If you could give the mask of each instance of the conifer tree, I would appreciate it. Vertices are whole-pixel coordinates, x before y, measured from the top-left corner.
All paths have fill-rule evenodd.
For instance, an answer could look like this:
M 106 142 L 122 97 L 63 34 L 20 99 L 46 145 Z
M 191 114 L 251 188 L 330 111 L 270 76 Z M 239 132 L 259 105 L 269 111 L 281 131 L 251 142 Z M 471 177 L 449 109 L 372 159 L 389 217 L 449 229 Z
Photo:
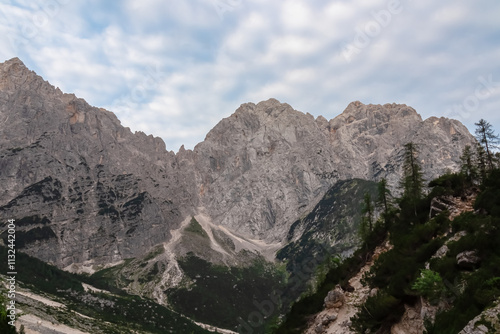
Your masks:
M 404 150 L 403 175 L 400 184 L 403 190 L 402 201 L 406 202 L 414 207 L 415 215 L 417 215 L 417 202 L 423 197 L 424 182 L 422 169 L 418 160 L 418 155 L 419 153 L 417 145 L 412 142 L 410 142 L 404 145 Z
M 424 184 L 422 169 L 417 159 L 419 152 L 416 144 L 411 142 L 404 145 L 405 149 L 404 155 L 403 172 L 402 186 L 403 190 L 403 197 L 415 199 L 419 199 L 422 197 Z
M 478 176 L 478 169 L 476 161 L 477 160 L 476 155 L 469 144 L 464 149 L 460 158 L 461 160 L 461 173 L 464 175 L 465 179 L 469 185 L 473 184 L 477 180 Z
M 365 193 L 363 203 L 362 212 L 361 210 L 362 216 L 360 228 L 360 233 L 362 238 L 365 239 L 368 234 L 373 230 L 374 212 L 374 207 L 369 193 Z
M 482 119 L 477 123 L 475 123 L 476 127 L 475 134 L 476 132 L 476 137 L 479 142 L 484 149 L 486 154 L 486 159 L 490 170 L 494 169 L 494 154 L 491 149 L 497 148 L 497 144 L 500 142 L 500 138 L 494 132 L 490 123 L 483 119 Z
M 378 195 L 376 204 L 380 208 L 382 212 L 382 216 L 384 219 L 385 223 L 387 223 L 386 219 L 390 206 L 390 201 L 391 193 L 387 186 L 387 181 L 384 177 L 378 184 Z
M 479 174 L 481 181 L 485 180 L 487 176 L 487 160 L 486 153 L 482 145 L 478 143 L 477 143 L 476 147 L 477 163 Z

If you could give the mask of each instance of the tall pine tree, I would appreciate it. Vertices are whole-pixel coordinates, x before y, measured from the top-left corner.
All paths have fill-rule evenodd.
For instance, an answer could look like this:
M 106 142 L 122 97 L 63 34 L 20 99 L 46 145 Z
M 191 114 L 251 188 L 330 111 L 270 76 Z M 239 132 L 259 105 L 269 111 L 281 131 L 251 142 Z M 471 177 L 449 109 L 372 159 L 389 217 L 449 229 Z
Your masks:
M 387 185 L 387 181 L 384 177 L 378 184 L 378 195 L 376 203 L 378 208 L 382 211 L 382 216 L 384 220 L 384 221 L 387 225 L 387 216 L 391 205 L 390 200 L 391 202 L 391 193 Z
M 464 149 L 460 158 L 461 160 L 461 173 L 463 174 L 468 185 L 472 185 L 478 179 L 478 175 L 477 158 L 475 153 L 472 149 L 470 145 L 466 145 Z
M 494 132 L 490 123 L 483 119 L 482 119 L 477 123 L 475 123 L 476 127 L 475 134 L 476 132 L 476 138 L 481 145 L 484 149 L 486 154 L 486 158 L 488 165 L 490 171 L 494 168 L 494 153 L 491 151 L 496 148 L 500 141 L 500 138 Z
M 410 142 L 404 145 L 404 150 L 403 175 L 400 184 L 403 191 L 402 200 L 403 201 L 414 207 L 415 214 L 417 217 L 417 202 L 423 197 L 424 183 L 422 169 L 418 160 L 418 155 L 419 153 L 417 145 L 412 142 Z
M 369 193 L 365 193 L 363 203 L 362 212 L 361 210 L 362 215 L 360 227 L 360 233 L 361 237 L 364 241 L 369 234 L 373 229 L 374 217 L 374 208 L 371 197 Z
M 477 143 L 476 146 L 477 164 L 479 175 L 481 179 L 481 182 L 485 180 L 487 176 L 487 157 L 486 152 L 482 145 L 479 143 Z

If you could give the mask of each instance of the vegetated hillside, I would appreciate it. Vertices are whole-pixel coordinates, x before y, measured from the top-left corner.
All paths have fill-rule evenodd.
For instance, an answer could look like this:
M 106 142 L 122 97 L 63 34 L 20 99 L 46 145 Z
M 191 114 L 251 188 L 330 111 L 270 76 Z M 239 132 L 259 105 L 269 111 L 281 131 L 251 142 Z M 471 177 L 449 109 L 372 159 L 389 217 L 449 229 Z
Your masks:
M 377 190 L 376 182 L 357 179 L 339 181 L 332 187 L 318 203 L 312 211 L 291 225 L 287 238 L 288 244 L 277 252 L 276 258 L 286 264 L 286 268 L 290 275 L 286 290 L 282 297 L 286 310 L 292 302 L 307 290 L 314 291 L 330 267 L 335 265 L 339 260 L 348 257 L 359 247 L 360 239 L 358 233 L 361 216 L 361 206 L 352 203 L 361 203 L 365 193 L 370 193 L 374 198 Z
M 191 320 L 149 299 L 131 295 L 122 290 L 114 288 L 110 291 L 97 289 L 93 290 L 84 289 L 83 283 L 95 283 L 102 288 L 109 287 L 98 283 L 98 279 L 85 276 L 68 273 L 25 254 L 18 252 L 16 256 L 16 265 L 17 269 L 16 282 L 17 286 L 16 307 L 19 313 L 17 319 L 24 314 L 31 314 L 43 319 L 47 319 L 56 324 L 62 324 L 90 333 L 111 333 L 210 333 L 210 331 L 201 328 Z M 53 307 L 35 302 L 26 296 L 31 293 L 38 294 L 61 305 Z M 1 278 L 1 308 L 5 307 L 4 279 Z M 7 258 L 7 250 L 6 246 L 0 246 L 0 258 Z M 6 261 L 2 261 L 1 272 L 8 273 Z M 20 319 L 28 329 L 29 323 Z
M 328 331 L 329 324 L 340 320 L 351 325 L 342 332 L 369 333 L 389 333 L 394 332 L 440 334 L 471 333 L 473 328 L 481 326 L 482 333 L 496 333 L 500 331 L 498 306 L 490 311 L 485 310 L 498 304 L 500 296 L 500 196 L 500 172 L 495 161 L 490 168 L 480 148 L 479 157 L 475 156 L 477 165 L 468 164 L 465 153 L 462 172 L 445 174 L 429 183 L 430 193 L 413 199 L 403 194 L 394 208 L 382 214 L 372 232 L 366 237 L 364 245 L 350 258 L 330 271 L 316 293 L 306 297 L 294 305 L 275 333 L 301 333 L 317 324 L 308 322 L 314 314 L 322 310 L 325 296 L 339 283 L 347 297 L 351 292 L 347 283 L 370 258 L 375 246 L 389 241 L 393 248 L 379 255 L 362 281 L 372 292 L 366 295 L 353 319 L 338 319 L 332 318 L 313 328 L 311 332 L 320 333 L 337 333 Z M 470 211 L 456 215 L 468 204 L 466 203 L 478 193 Z
M 230 267 L 215 265 L 197 257 L 189 255 L 183 259 L 179 263 L 186 275 L 185 287 L 168 291 L 169 300 L 177 311 L 197 321 L 214 325 L 218 327 L 230 329 L 241 333 L 242 320 L 257 310 L 256 303 L 267 300 L 274 294 L 282 289 L 287 276 L 285 271 L 278 268 L 264 259 L 257 260 L 249 267 Z M 254 328 L 254 333 L 263 333 L 267 322 L 263 320 Z M 275 305 L 266 318 L 276 314 L 279 310 L 279 305 Z
M 171 308 L 194 320 L 238 331 L 243 331 L 250 325 L 253 333 L 264 333 L 312 281 L 318 280 L 325 271 L 336 262 L 329 262 L 343 253 L 348 254 L 359 245 L 358 230 L 362 207 L 351 204 L 360 202 L 367 191 L 375 193 L 377 185 L 373 182 L 357 179 L 338 182 L 308 215 L 297 221 L 290 233 L 290 243 L 280 254 L 288 258 L 274 264 L 252 254 L 247 255 L 247 265 L 237 267 L 212 264 L 190 253 L 178 261 L 185 275 L 179 287 L 165 291 Z M 134 287 L 133 293 L 144 291 L 152 284 L 158 283 L 162 263 L 154 260 L 165 255 L 163 247 L 159 247 L 142 257 L 128 259 L 122 263 L 85 276 L 68 273 L 19 252 L 19 265 L 30 270 L 23 270 L 18 278 L 25 287 L 51 295 L 57 300 L 68 306 L 69 311 L 56 308 L 50 311 L 54 320 L 85 331 L 95 325 L 71 320 L 71 309 L 94 318 L 111 322 L 105 329 L 109 332 L 123 332 L 121 326 L 149 332 L 147 320 L 135 318 L 132 310 L 144 306 L 153 308 L 153 324 L 161 330 L 167 326 L 155 319 L 164 316 L 166 324 L 170 324 L 169 317 L 173 317 L 173 323 L 192 328 L 189 321 L 165 307 L 161 307 L 150 300 L 128 295 L 123 289 Z M 208 239 L 207 233 L 193 217 L 182 233 L 181 238 L 195 238 L 199 244 Z M 82 291 L 82 282 L 114 294 L 86 292 Z M 304 242 L 300 237 L 293 237 L 298 229 L 306 230 Z M 183 327 L 168 327 L 177 333 L 192 333 L 183 331 Z M 25 313 L 32 313 L 34 308 L 26 304 Z M 255 320 L 252 315 L 258 314 L 263 318 Z M 6 242 L 7 233 L 0 236 Z M 105 308 L 109 301 L 111 308 Z M 269 309 L 270 299 L 273 303 Z M 22 219 L 18 224 L 23 225 Z

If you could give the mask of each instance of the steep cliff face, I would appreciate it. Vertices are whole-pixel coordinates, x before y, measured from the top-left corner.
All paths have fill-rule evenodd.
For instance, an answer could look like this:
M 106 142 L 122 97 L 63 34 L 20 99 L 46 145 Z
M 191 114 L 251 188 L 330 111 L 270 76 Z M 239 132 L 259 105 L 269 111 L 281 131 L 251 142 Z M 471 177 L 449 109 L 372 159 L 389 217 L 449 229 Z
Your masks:
M 399 104 L 365 105 L 359 102 L 352 102 L 342 114 L 329 121 L 321 116 L 315 119 L 273 99 L 256 104 L 251 103 L 243 104 L 234 114 L 220 122 L 194 150 L 197 170 L 199 174 L 201 201 L 214 221 L 240 233 L 268 241 L 282 241 L 286 235 L 290 224 L 319 200 L 331 186 L 340 180 L 356 178 L 375 180 L 385 177 L 393 187 L 397 184 L 401 176 L 403 145 L 411 141 L 418 144 L 425 177 L 430 180 L 448 169 L 454 170 L 459 162 L 459 157 L 465 145 L 472 144 L 473 140 L 467 129 L 458 121 L 434 117 L 423 121 L 413 108 Z
M 292 223 L 313 207 L 337 181 L 356 177 L 373 180 L 386 176 L 393 186 L 400 177 L 402 145 L 410 141 L 419 144 L 425 175 L 429 178 L 457 166 L 462 149 L 474 140 L 466 128 L 457 121 L 441 118 L 431 118 L 423 121 L 416 111 L 405 105 L 365 105 L 359 102 L 352 102 L 342 114 L 329 121 L 296 111 L 290 106 L 273 99 L 255 104 L 243 104 L 234 114 L 220 122 L 194 150 L 182 150 L 176 154 L 166 151 L 162 140 L 123 128 L 113 113 L 90 105 L 71 94 L 65 94 L 25 67 L 18 58 L 0 64 L 0 177 L 3 187 L 0 193 L 0 213 L 2 218 L 18 219 L 18 232 L 25 252 L 64 267 L 76 263 L 92 265 L 114 263 L 124 259 L 146 254 L 155 244 L 168 243 L 172 231 L 192 216 L 203 217 L 203 227 L 209 235 L 222 233 L 221 238 L 235 240 L 253 252 L 273 244 L 274 249 L 285 240 Z
M 395 186 L 399 180 L 403 145 L 409 142 L 413 142 L 418 145 L 425 179 L 430 180 L 436 177 L 447 169 L 454 170 L 459 162 L 459 157 L 465 145 L 470 144 L 474 141 L 467 129 L 458 121 L 445 118 L 432 117 L 425 120 L 412 108 L 402 104 L 365 105 L 359 102 L 352 102 L 342 114 L 331 120 L 327 124 L 323 121 L 323 128 L 330 133 L 330 143 L 341 158 L 339 164 L 346 166 L 346 171 L 342 178 L 357 177 L 371 180 L 383 177 L 387 178 L 390 184 Z
M 139 133 L 134 134 L 127 128 L 122 127 L 113 113 L 89 106 L 85 101 L 70 94 L 64 94 L 25 67 L 19 59 L 13 59 L 0 65 L 0 177 L 3 187 L 0 196 L 2 218 L 15 218 L 18 222 L 18 237 L 25 251 L 42 259 L 64 267 L 70 264 L 87 262 L 110 263 L 141 254 L 151 247 L 168 239 L 171 232 L 197 204 L 197 198 L 189 192 L 194 186 L 190 162 L 167 152 L 161 139 Z
M 281 241 L 288 231 L 290 221 L 294 219 L 329 188 L 339 177 L 336 172 L 335 153 L 327 143 L 325 135 L 320 131 L 313 117 L 294 110 L 289 106 L 272 99 L 258 104 L 248 103 L 241 106 L 234 114 L 220 122 L 194 150 L 198 172 L 201 177 L 201 200 L 214 221 L 230 228 L 236 232 L 268 241 Z

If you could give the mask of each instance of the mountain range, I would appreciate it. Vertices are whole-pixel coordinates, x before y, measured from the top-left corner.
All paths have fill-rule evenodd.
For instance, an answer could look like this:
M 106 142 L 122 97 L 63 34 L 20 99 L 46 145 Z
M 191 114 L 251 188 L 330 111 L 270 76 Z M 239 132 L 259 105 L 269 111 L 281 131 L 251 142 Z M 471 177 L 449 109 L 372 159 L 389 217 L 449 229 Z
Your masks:
M 424 178 L 430 180 L 459 166 L 461 153 L 466 145 L 474 145 L 475 139 L 458 120 L 433 117 L 424 120 L 413 108 L 403 104 L 375 105 L 352 101 L 341 114 L 330 120 L 306 114 L 274 99 L 241 105 L 233 114 L 219 122 L 193 150 L 167 151 L 162 139 L 123 127 L 112 112 L 92 106 L 74 95 L 64 93 L 27 68 L 17 57 L 0 64 L 0 183 L 0 216 L 3 222 L 16 219 L 17 249 L 66 271 L 89 274 L 112 273 L 108 278 L 128 292 L 149 298 L 183 312 L 191 306 L 182 302 L 196 283 L 196 267 L 239 269 L 254 268 L 258 263 L 264 272 L 275 271 L 276 284 L 282 284 L 280 275 L 294 274 L 293 258 L 316 256 L 319 248 L 307 247 L 315 242 L 340 256 L 350 254 L 358 246 L 357 229 L 361 198 L 364 191 L 373 191 L 373 183 L 385 178 L 395 194 L 402 175 L 404 144 L 412 142 L 418 145 Z M 236 319 L 227 322 L 214 320 L 215 325 L 234 329 Z M 211 317 L 193 311 L 190 317 L 209 322 Z M 288 261 L 287 269 L 279 269 L 280 261 Z M 345 213 L 349 204 L 354 206 L 354 212 Z

